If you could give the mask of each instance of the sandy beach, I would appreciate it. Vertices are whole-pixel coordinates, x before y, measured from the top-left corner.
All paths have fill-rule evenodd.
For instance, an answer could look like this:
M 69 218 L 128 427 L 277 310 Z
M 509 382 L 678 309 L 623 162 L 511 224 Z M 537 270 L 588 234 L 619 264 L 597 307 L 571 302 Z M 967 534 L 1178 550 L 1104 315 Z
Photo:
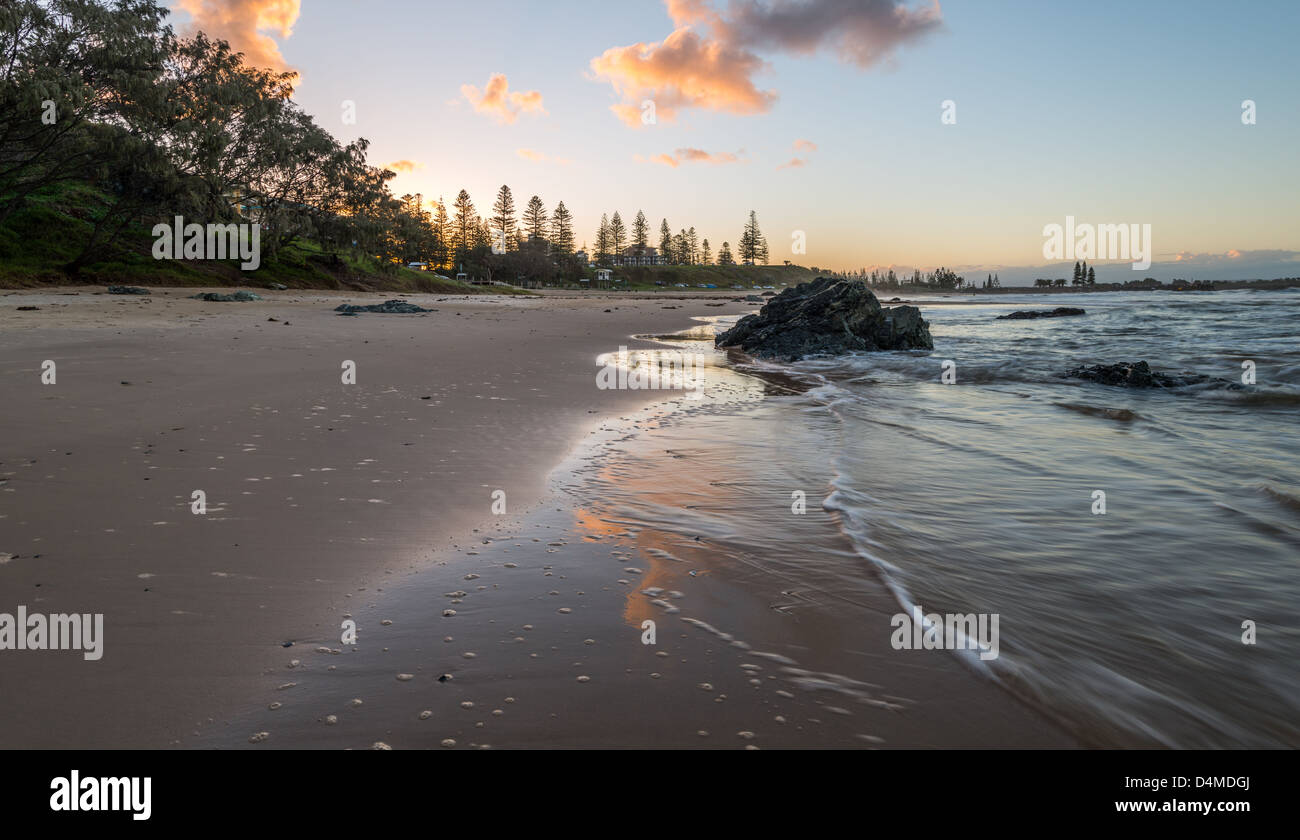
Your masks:
M 814 613 L 775 609 L 761 590 L 710 568 L 707 546 L 672 544 L 649 529 L 619 525 L 557 488 L 586 471 L 610 468 L 592 457 L 651 427 L 662 392 L 597 389 L 593 381 L 598 353 L 655 345 L 632 336 L 688 329 L 692 316 L 745 313 L 753 305 L 682 296 L 481 298 L 416 295 L 404 298 L 435 311 L 422 315 L 335 315 L 337 303 L 380 303 L 387 295 L 269 292 L 260 303 L 213 303 L 187 299 L 194 290 L 170 289 L 137 299 L 81 288 L 0 296 L 0 369 L 6 406 L 0 465 L 0 580 L 5 610 L 104 614 L 104 658 L 89 663 L 76 651 L 7 652 L 0 698 L 0 746 L 11 748 L 243 746 L 262 731 L 257 747 L 422 747 L 1070 745 L 1070 737 L 992 683 L 946 655 L 908 664 L 888 650 L 888 615 L 898 609 L 882 587 L 860 605 L 864 622 L 881 622 L 850 644 L 827 641 Z M 643 644 L 641 622 L 657 618 L 657 644 Z M 357 622 L 357 645 L 341 644 L 340 624 Z M 57 382 L 41 384 L 44 361 L 56 362 Z M 344 361 L 355 362 L 356 384 L 341 383 Z M 204 493 L 206 513 L 192 512 L 195 490 Z M 493 513 L 497 490 L 505 491 L 506 513 Z

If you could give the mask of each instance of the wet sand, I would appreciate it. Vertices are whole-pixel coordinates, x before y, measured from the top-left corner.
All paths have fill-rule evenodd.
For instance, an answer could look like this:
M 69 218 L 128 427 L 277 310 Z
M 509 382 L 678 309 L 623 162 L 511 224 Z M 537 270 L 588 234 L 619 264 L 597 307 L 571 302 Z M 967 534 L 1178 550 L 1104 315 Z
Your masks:
M 708 571 L 709 549 L 651 529 L 621 525 L 560 488 L 599 446 L 616 448 L 647 419 L 636 415 L 663 394 L 596 389 L 594 357 L 619 346 L 652 346 L 628 337 L 687 328 L 690 316 L 749 311 L 659 298 L 407 298 L 438 311 L 425 315 L 336 317 L 337 302 L 378 302 L 386 296 L 274 293 L 257 303 L 205 303 L 172 289 L 146 300 L 81 291 L 72 297 L 57 292 L 0 296 L 0 378 L 7 398 L 0 443 L 0 550 L 15 557 L 0 567 L 0 609 L 104 613 L 105 656 L 86 663 L 77 652 L 1 652 L 0 747 L 90 747 L 243 746 L 263 731 L 256 747 L 462 747 L 1064 745 L 1070 740 L 994 685 L 947 659 L 909 666 L 890 654 L 884 633 L 864 632 L 862 667 L 846 663 L 813 613 L 790 623 L 755 589 Z M 894 608 L 883 591 L 865 614 L 885 619 Z M 357 645 L 340 644 L 344 617 L 357 622 Z M 57 361 L 57 384 L 40 385 L 41 362 Z M 356 361 L 357 385 L 340 384 L 342 361 Z M 642 620 L 657 620 L 657 644 L 642 644 Z M 508 515 L 493 515 L 491 493 L 506 491 Z M 191 513 L 192 491 L 206 493 L 207 514 Z

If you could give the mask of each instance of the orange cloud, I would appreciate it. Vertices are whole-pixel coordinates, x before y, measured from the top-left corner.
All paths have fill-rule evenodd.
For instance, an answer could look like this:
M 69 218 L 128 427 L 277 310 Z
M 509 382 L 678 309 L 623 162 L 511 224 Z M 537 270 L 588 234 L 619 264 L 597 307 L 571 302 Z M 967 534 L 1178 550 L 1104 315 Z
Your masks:
M 612 111 L 629 126 L 641 125 L 642 101 L 654 101 L 656 116 L 673 121 L 679 108 L 690 107 L 741 114 L 761 113 L 770 109 L 777 98 L 775 91 L 759 91 L 751 78 L 766 66 L 758 56 L 747 51 L 704 39 L 688 28 L 679 28 L 661 42 L 610 48 L 590 63 L 595 78 L 609 82 L 624 101 L 611 107 Z
M 409 160 L 403 159 L 387 164 L 385 168 L 397 172 L 412 172 L 424 169 L 424 164 Z
M 703 150 L 695 148 L 678 148 L 671 154 L 658 154 L 646 159 L 636 155 L 637 162 L 648 162 L 661 164 L 676 168 L 685 163 L 704 163 L 718 165 L 740 162 L 740 158 L 737 154 L 727 153 L 709 153 Z
M 510 92 L 506 75 L 498 73 L 490 77 L 483 91 L 472 85 L 462 85 L 460 89 L 465 99 L 473 105 L 476 111 L 494 116 L 501 123 L 513 123 L 520 113 L 545 113 L 542 96 L 539 91 Z
M 282 39 L 290 36 L 300 13 L 300 0 L 176 0 L 176 6 L 190 15 L 192 19 L 191 29 L 205 32 L 210 36 L 228 41 L 234 50 L 244 53 L 246 64 L 283 72 L 292 70 L 286 63 L 275 40 L 264 32 L 270 31 Z
M 779 166 L 778 169 L 797 168 L 807 165 L 807 160 L 795 157 L 788 162 Z
M 796 139 L 793 144 L 793 151 L 797 153 L 803 151 L 810 152 L 815 152 L 818 148 L 816 144 L 809 140 L 803 139 Z
M 938 0 L 915 10 L 904 0 L 729 0 L 724 13 L 714 9 L 709 0 L 666 0 L 667 11 L 676 28 L 663 42 L 610 48 L 590 62 L 595 79 L 608 81 L 623 100 L 610 109 L 629 126 L 642 125 L 642 102 L 653 101 L 658 114 L 671 121 L 680 108 L 691 107 L 740 114 L 767 112 L 777 98 L 774 91 L 759 91 L 752 77 L 769 66 L 757 53 L 766 50 L 809 55 L 825 49 L 836 52 L 842 60 L 864 68 L 891 58 L 897 48 L 943 26 Z

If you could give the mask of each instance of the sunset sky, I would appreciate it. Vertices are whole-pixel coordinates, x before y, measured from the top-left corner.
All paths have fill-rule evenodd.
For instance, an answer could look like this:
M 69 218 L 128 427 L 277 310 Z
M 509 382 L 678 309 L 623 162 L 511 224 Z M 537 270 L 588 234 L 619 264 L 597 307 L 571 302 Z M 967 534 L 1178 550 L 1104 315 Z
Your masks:
M 940 4 L 886 0 L 653 0 L 448 3 L 418 0 L 176 0 L 172 22 L 182 32 L 191 24 L 230 41 L 257 62 L 300 72 L 296 101 L 342 141 L 368 137 L 372 162 L 400 170 L 393 191 L 450 199 L 464 186 L 485 216 L 500 184 L 510 184 L 520 208 L 535 193 L 551 208 L 561 199 L 575 215 L 578 240 L 591 243 L 602 212 L 620 211 L 627 223 L 642 208 L 656 231 L 663 216 L 675 230 L 693 225 L 714 246 L 736 242 L 749 209 L 757 210 L 773 259 L 831 268 L 951 266 L 971 277 L 998 270 L 1005 284 L 1070 273 L 1045 266 L 1043 226 L 1074 216 L 1081 222 L 1151 224 L 1156 263 L 1145 273 L 1097 262 L 1100 282 L 1145 276 L 1213 278 L 1299 276 L 1300 101 L 1294 57 L 1300 26 L 1300 2 L 1044 2 L 1037 0 L 945 0 Z M 1255 101 L 1257 123 L 1242 124 L 1242 101 Z M 793 232 L 806 233 L 807 254 L 791 254 Z M 643 125 L 641 102 L 655 101 L 657 121 Z M 954 101 L 956 124 L 941 123 L 943 101 Z M 344 101 L 355 102 L 356 124 L 342 122 Z

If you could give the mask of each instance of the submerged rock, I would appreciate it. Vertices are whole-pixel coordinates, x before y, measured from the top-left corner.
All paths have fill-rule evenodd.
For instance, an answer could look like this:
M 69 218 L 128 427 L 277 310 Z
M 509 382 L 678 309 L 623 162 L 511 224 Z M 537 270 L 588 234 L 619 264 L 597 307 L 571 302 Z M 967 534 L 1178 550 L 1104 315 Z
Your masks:
M 714 340 L 718 347 L 738 346 L 750 355 L 794 360 L 809 355 L 835 355 L 853 351 L 866 351 L 934 348 L 927 324 L 916 307 L 902 306 L 885 309 L 863 282 L 823 277 L 785 290 L 765 304 L 758 314 L 746 316 Z
M 367 305 L 356 305 L 342 304 L 335 308 L 336 312 L 351 314 L 360 312 L 394 314 L 410 314 L 423 313 L 432 311 L 402 300 L 389 300 L 381 304 Z
M 223 294 L 210 292 L 197 294 L 191 297 L 193 299 L 202 300 L 212 302 L 246 302 L 263 300 L 260 296 L 243 290 L 239 290 L 231 294 Z
M 1070 307 L 1058 307 L 1051 310 L 1034 310 L 1016 311 L 1006 315 L 998 316 L 998 319 L 1030 319 L 1073 316 L 1081 316 L 1086 314 L 1085 309 Z
M 1173 375 L 1152 371 L 1145 360 L 1132 363 L 1118 363 L 1110 365 L 1098 365 L 1077 367 L 1066 372 L 1065 377 L 1082 379 L 1108 385 L 1141 388 L 1171 388 L 1215 382 L 1221 383 L 1229 387 L 1241 388 L 1241 386 L 1226 380 L 1195 374 Z
M 108 294 L 121 295 L 148 295 L 152 293 L 148 289 L 140 287 L 132 286 L 112 285 L 107 288 Z

